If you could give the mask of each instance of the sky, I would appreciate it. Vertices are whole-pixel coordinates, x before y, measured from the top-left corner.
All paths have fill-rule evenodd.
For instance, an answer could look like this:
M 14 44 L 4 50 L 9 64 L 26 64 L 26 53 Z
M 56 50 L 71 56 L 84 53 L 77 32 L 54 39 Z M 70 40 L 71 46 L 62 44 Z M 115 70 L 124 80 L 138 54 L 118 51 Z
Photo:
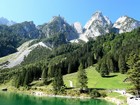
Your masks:
M 121 16 L 126 15 L 131 17 L 135 19 L 140 21 L 140 0 L 0 0 L 0 17 L 4 17 L 10 20 L 16 21 L 17 22 L 30 21 L 34 21 L 35 24 L 38 25 L 49 22 L 53 16 L 57 16 L 59 15 L 65 18 L 66 21 L 70 24 L 71 24 L 78 21 L 79 22 L 84 26 L 86 23 L 96 11 L 101 11 L 105 16 L 109 17 L 112 22 L 114 22 Z

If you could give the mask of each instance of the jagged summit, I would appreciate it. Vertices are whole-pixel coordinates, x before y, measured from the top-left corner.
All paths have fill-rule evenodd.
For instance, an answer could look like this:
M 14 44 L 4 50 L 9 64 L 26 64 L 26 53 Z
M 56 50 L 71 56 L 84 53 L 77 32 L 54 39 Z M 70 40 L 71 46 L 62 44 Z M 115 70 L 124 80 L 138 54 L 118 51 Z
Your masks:
M 118 19 L 117 20 L 114 24 L 113 27 L 119 29 L 119 33 L 129 32 L 138 27 L 140 27 L 140 21 L 138 21 L 130 17 L 126 16 L 122 16 Z
M 5 25 L 10 26 L 16 24 L 16 22 L 12 21 L 10 21 L 7 19 L 3 17 L 0 17 L 0 25 Z
M 33 23 L 28 23 L 28 25 L 25 21 L 26 24 L 20 23 L 24 26 L 17 24 L 23 28 L 17 30 L 19 30 L 18 32 L 22 34 L 20 35 L 25 35 L 22 33 L 24 33 L 30 29 L 31 26 L 32 28 L 31 32 L 32 34 L 34 31 L 35 30 L 37 34 L 39 30 L 39 35 L 34 35 L 37 36 L 33 38 L 41 37 L 50 38 L 54 37 L 59 33 L 63 33 L 66 40 L 66 41 L 77 40 L 75 41 L 79 40 L 79 39 L 87 42 L 89 38 L 96 38 L 97 36 L 104 35 L 111 32 L 112 31 L 116 33 L 118 33 L 129 32 L 138 27 L 140 27 L 140 21 L 138 21 L 128 16 L 121 16 L 113 25 L 112 23 L 108 17 L 104 16 L 102 12 L 100 11 L 96 11 L 91 17 L 89 21 L 85 24 L 84 29 L 82 26 L 80 23 L 81 22 L 75 22 L 75 23 L 71 25 L 67 23 L 65 19 L 61 16 L 60 15 L 56 16 L 53 17 L 49 22 L 44 24 L 37 27 L 37 30 L 36 27 Z M 9 21 L 6 19 L 2 17 L 1 19 L 0 17 L 0 24 L 8 25 L 9 26 L 14 24 L 16 24 L 12 21 Z M 29 37 L 32 35 L 30 34 L 26 36 L 30 36 Z M 13 25 L 15 26 L 17 25 Z
M 107 32 L 108 34 L 112 26 L 112 22 L 105 16 L 103 16 L 102 12 L 98 11 L 94 13 L 91 18 L 86 24 L 84 28 L 86 29 L 84 30 L 86 30 L 84 34 L 86 35 L 84 36 L 90 37 L 94 37 L 106 34 Z
M 55 16 L 46 24 L 42 26 L 39 27 L 41 27 L 40 30 L 45 36 L 46 37 L 48 38 L 53 37 L 57 34 L 60 33 L 64 33 L 65 35 L 66 40 L 68 41 L 78 38 L 78 34 L 74 28 L 74 27 L 70 25 L 66 22 L 64 18 L 59 15 L 60 16 Z
M 61 22 L 65 22 L 64 17 L 61 17 L 60 15 L 58 16 L 53 16 L 53 18 L 48 22 L 51 23 L 55 21 Z

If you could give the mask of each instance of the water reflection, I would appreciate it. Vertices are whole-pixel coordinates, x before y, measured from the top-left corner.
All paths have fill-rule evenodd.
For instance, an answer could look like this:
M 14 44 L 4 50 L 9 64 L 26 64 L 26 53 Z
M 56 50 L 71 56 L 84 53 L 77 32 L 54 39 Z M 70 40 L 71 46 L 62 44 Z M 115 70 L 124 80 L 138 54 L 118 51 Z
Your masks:
M 4 92 L 0 92 L 0 105 L 114 105 L 103 100 L 97 100 L 99 99 L 93 100 L 90 99 L 86 100 L 74 99 L 62 98 L 58 98 L 42 97 L 36 97 L 27 95 L 19 94 Z

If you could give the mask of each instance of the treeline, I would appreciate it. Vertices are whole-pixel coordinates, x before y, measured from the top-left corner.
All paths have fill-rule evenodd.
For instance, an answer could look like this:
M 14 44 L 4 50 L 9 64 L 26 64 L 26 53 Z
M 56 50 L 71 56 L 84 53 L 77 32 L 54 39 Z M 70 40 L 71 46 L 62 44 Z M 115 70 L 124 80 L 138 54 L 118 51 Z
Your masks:
M 127 65 L 128 60 L 132 54 L 136 54 L 138 57 L 140 53 L 140 28 L 137 29 L 131 32 L 127 33 L 120 34 L 115 36 L 114 40 L 110 41 L 104 42 L 102 46 L 102 51 L 103 55 L 102 59 L 99 60 L 97 69 L 102 75 L 103 76 L 107 75 L 111 72 L 121 72 L 122 74 L 127 73 L 127 72 L 129 69 L 128 63 Z M 103 39 L 106 40 L 108 39 Z
M 32 23 L 34 22 L 25 22 L 17 24 L 11 26 L 1 25 L 0 26 L 0 57 L 2 57 L 15 52 L 17 51 L 17 47 L 21 46 L 20 45 L 28 40 L 36 38 L 39 36 L 39 32 L 36 28 L 36 26 Z
M 15 74 L 19 79 L 16 83 L 16 87 L 21 86 L 29 85 L 32 81 L 42 77 L 42 78 L 46 78 L 44 80 L 44 84 L 46 84 L 50 82 L 53 77 L 58 76 L 54 73 L 57 71 L 58 73 L 62 75 L 77 72 L 78 68 L 81 64 L 83 65 L 83 69 L 93 65 L 97 63 L 98 66 L 97 66 L 96 70 L 104 77 L 108 75 L 112 72 L 117 72 L 126 73 L 130 68 L 128 65 L 128 61 L 130 61 L 130 59 L 133 59 L 133 55 L 138 56 L 140 55 L 140 28 L 138 28 L 133 31 L 128 33 L 118 34 L 111 33 L 109 34 L 97 37 L 96 40 L 91 40 L 85 44 L 64 44 L 54 48 L 51 50 L 42 47 L 38 47 L 31 52 L 25 59 L 21 66 L 23 66 L 18 68 L 19 73 Z M 29 78 L 29 80 L 27 83 L 25 77 Z M 19 83 L 20 79 L 20 78 L 25 79 Z M 38 72 L 36 77 L 35 73 Z
M 18 72 L 15 76 L 14 78 L 14 82 L 13 85 L 18 88 L 20 86 L 25 86 L 23 87 L 29 86 L 30 83 L 34 80 L 39 80 L 40 77 L 41 79 L 42 69 L 45 69 L 43 68 L 44 66 L 44 65 L 40 63 L 41 64 L 30 64 L 30 65 L 19 68 L 18 67 Z

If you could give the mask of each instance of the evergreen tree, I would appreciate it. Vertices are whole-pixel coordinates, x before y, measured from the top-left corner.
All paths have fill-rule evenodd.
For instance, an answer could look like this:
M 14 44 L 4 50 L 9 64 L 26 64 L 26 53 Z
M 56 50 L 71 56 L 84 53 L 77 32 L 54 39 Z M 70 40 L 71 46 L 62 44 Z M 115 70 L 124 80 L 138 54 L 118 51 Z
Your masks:
M 79 88 L 80 86 L 80 90 L 81 88 L 82 90 L 86 88 L 87 88 L 88 79 L 86 73 L 86 72 L 83 68 L 83 64 L 81 62 L 80 65 L 78 69 L 77 78 L 77 83 Z
M 50 78 L 54 76 L 54 69 L 55 69 L 54 65 L 49 64 L 48 69 L 48 75 Z
M 87 59 L 87 63 L 88 67 L 92 65 L 93 64 L 93 60 L 92 56 L 89 56 Z
M 131 53 L 127 61 L 127 64 L 130 70 L 131 67 L 132 69 L 134 65 L 139 59 L 140 61 L 140 57 L 136 54 L 134 52 L 132 53 Z
M 72 70 L 72 64 L 70 62 L 68 65 L 68 74 L 70 74 Z
M 20 87 L 22 83 L 21 79 L 21 75 L 19 73 L 14 79 L 14 85 L 17 89 L 18 88 Z
M 113 61 L 111 57 L 107 57 L 107 66 L 110 72 L 114 72 L 114 66 Z
M 133 85 L 134 85 L 134 87 L 137 92 L 136 91 L 137 96 L 139 96 L 140 98 L 140 59 L 139 61 L 135 63 L 128 73 L 128 77 Z
M 47 85 L 48 80 L 48 76 L 47 78 L 48 75 L 47 74 L 48 70 L 47 72 L 47 68 L 44 64 L 42 67 L 42 73 L 41 77 L 43 81 L 44 84 Z
M 101 65 L 100 70 L 100 74 L 102 77 L 106 77 L 104 76 L 109 75 L 109 72 L 107 66 L 105 62 L 104 61 Z
M 29 70 L 27 70 L 26 73 L 24 81 L 24 86 L 28 86 L 30 82 L 31 83 L 33 80 L 33 75 L 31 71 Z
M 61 92 L 61 88 L 65 86 L 64 85 L 63 78 L 61 73 L 61 69 L 56 68 L 54 73 L 53 84 L 52 83 L 53 89 L 55 94 L 59 94 L 57 93 Z
M 24 81 L 24 86 L 26 86 L 30 83 L 29 80 L 29 72 L 26 72 L 25 78 Z
M 120 54 L 118 63 L 119 71 L 123 74 L 127 72 L 127 71 L 125 59 L 123 55 L 121 55 Z

